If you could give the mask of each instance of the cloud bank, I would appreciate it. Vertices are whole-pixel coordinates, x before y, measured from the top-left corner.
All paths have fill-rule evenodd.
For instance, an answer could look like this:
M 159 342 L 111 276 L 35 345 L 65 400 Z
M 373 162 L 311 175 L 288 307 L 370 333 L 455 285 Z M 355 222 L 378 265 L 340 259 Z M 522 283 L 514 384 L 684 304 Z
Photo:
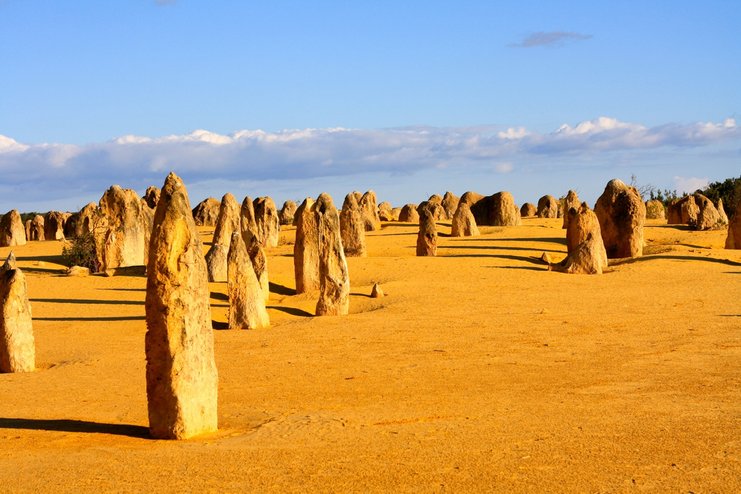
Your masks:
M 512 43 L 507 46 L 517 48 L 530 48 L 548 46 L 554 47 L 562 46 L 569 42 L 580 41 L 591 39 L 592 35 L 573 32 L 555 31 L 549 32 L 536 32 L 529 35 L 521 41 L 517 43 Z
M 32 200 L 62 199 L 73 194 L 96 198 L 113 182 L 137 189 L 160 183 L 168 171 L 174 170 L 192 183 L 214 181 L 282 182 L 369 175 L 405 176 L 427 170 L 482 170 L 501 175 L 515 175 L 519 163 L 543 163 L 558 158 L 587 163 L 612 153 L 670 148 L 698 148 L 716 143 L 741 140 L 741 131 L 733 118 L 717 123 L 669 124 L 651 127 L 607 117 L 600 117 L 573 125 L 565 124 L 551 132 L 539 133 L 520 127 L 489 126 L 456 128 L 414 127 L 372 130 L 337 128 L 288 130 L 277 132 L 242 130 L 226 135 L 200 130 L 187 134 L 152 137 L 128 135 L 105 142 L 82 145 L 53 143 L 25 144 L 0 134 L 0 172 L 3 177 L 0 193 L 4 205 L 16 198 Z

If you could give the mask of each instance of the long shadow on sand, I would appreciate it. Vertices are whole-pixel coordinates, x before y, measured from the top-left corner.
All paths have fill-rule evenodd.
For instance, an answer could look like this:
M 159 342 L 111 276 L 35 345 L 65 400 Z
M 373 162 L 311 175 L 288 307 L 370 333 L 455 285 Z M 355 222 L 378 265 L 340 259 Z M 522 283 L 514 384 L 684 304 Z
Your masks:
M 49 321 L 64 322 L 68 321 L 89 322 L 108 322 L 131 321 L 145 321 L 145 315 L 140 316 L 121 316 L 99 317 L 33 317 L 33 321 Z
M 484 246 L 476 245 L 471 246 L 455 245 L 445 245 L 439 247 L 442 249 L 450 249 L 473 250 L 499 250 L 512 251 L 545 252 L 563 253 L 562 250 L 547 249 L 539 248 L 531 248 L 512 246 L 506 246 L 488 245 Z
M 12 418 L 0 418 L 0 429 L 18 429 L 33 430 L 54 431 L 76 433 L 90 433 L 109 434 L 127 436 L 139 438 L 149 438 L 149 432 L 147 427 L 125 424 L 111 424 L 77 420 L 63 419 L 34 419 Z
M 30 301 L 32 302 L 49 303 L 70 304 L 97 305 L 144 305 L 144 301 L 116 300 L 83 299 L 67 299 L 45 298 L 31 298 Z
M 455 257 L 482 258 L 494 258 L 511 260 L 524 262 L 540 266 L 544 265 L 542 260 L 538 257 L 529 257 L 512 255 L 500 254 L 453 254 L 451 255 L 437 256 L 440 257 Z
M 719 259 L 710 257 L 698 256 L 668 255 L 650 255 L 636 258 L 612 259 L 608 260 L 610 266 L 626 264 L 630 264 L 638 262 L 642 262 L 660 259 L 661 260 L 697 261 L 709 262 L 731 266 L 741 266 L 741 262 L 738 262 L 727 259 Z
M 492 238 L 482 238 L 462 237 L 458 237 L 459 241 L 486 242 L 533 242 L 556 243 L 565 246 L 567 243 L 565 238 L 549 237 L 540 237 L 536 238 L 532 237 L 514 238 L 500 238 L 496 237 Z M 532 250 L 538 250 L 537 248 Z
M 291 307 L 273 306 L 267 306 L 267 308 L 283 312 L 294 316 L 301 317 L 314 317 L 314 314 L 304 310 L 296 308 Z
M 295 289 L 286 286 L 271 282 L 269 282 L 269 291 L 281 295 L 296 295 Z

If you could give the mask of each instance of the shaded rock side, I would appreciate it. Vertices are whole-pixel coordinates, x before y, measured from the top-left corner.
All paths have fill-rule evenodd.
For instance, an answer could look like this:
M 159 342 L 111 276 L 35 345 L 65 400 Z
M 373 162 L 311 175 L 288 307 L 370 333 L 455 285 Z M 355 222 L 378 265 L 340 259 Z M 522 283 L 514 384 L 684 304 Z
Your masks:
M 436 256 L 437 248 L 437 235 L 435 217 L 436 205 L 424 202 L 418 207 L 419 219 L 419 228 L 416 246 L 416 256 Z
M 258 197 L 254 202 L 254 209 L 258 238 L 264 247 L 277 247 L 280 233 L 280 224 L 276 207 L 274 201 L 269 197 Z
M 32 241 L 41 241 L 45 240 L 44 216 L 39 215 L 35 215 L 33 219 L 27 221 L 27 240 Z
M 384 201 L 384 202 L 379 203 L 378 208 L 379 220 L 383 221 L 391 222 L 389 221 L 395 221 L 392 205 L 388 202 Z
M 452 221 L 451 236 L 456 237 L 475 236 L 479 236 L 480 234 L 473 215 L 470 210 L 470 206 L 466 203 L 460 203 L 453 216 Z
M 201 249 L 201 244 L 191 210 L 186 189 L 180 178 L 171 172 L 165 181 L 155 215 L 150 245 L 145 306 L 147 327 L 145 339 L 148 410 L 151 436 L 161 439 L 182 439 L 217 430 L 217 407 L 218 377 L 214 357 L 213 334 L 209 301 L 210 296 L 205 262 Z
M 340 235 L 339 215 L 329 195 L 322 192 L 314 206 L 316 220 L 319 230 L 319 267 L 320 293 L 315 312 L 317 316 L 330 315 L 346 315 L 349 311 L 349 302 L 350 284 L 349 273 Z
M 358 202 L 360 208 L 366 231 L 376 231 L 381 229 L 381 221 L 379 217 L 377 203 L 377 198 L 375 193 L 372 189 L 363 194 L 361 198 Z
M 12 209 L 0 218 L 0 247 L 25 245 L 27 241 L 26 236 L 25 227 L 19 213 L 16 209 Z
M 597 200 L 594 211 L 600 223 L 601 233 L 608 258 L 630 258 L 642 256 L 643 248 L 643 230 L 646 214 L 645 206 L 636 188 L 628 186 L 618 179 L 612 179 L 607 185 L 604 192 Z
M 522 218 L 529 217 L 535 217 L 537 213 L 537 209 L 535 205 L 531 203 L 524 203 L 520 209 L 520 214 Z
M 417 205 L 409 203 L 403 206 L 400 211 L 399 216 L 399 222 L 418 223 L 419 221 L 419 214 L 417 210 Z
M 44 217 L 44 236 L 45 240 L 65 240 L 64 225 L 66 217 L 65 213 L 57 211 L 48 211 Z
M 350 193 L 345 198 L 340 215 L 340 232 L 345 255 L 351 257 L 366 257 L 365 224 L 361 210 L 355 198 L 354 194 Z
M 279 213 L 279 219 L 280 225 L 293 225 L 295 213 L 297 209 L 297 206 L 295 202 L 291 200 L 288 200 L 283 203 L 283 205 Z
M 6 373 L 25 372 L 31 372 L 35 370 L 35 344 L 33 332 L 31 307 L 28 297 L 27 285 L 23 273 L 16 265 L 12 251 L 0 270 L 0 372 Z
M 512 195 L 509 192 L 503 191 L 492 195 L 484 197 L 474 193 L 467 192 L 461 200 L 468 203 L 478 226 L 516 226 L 521 224 L 520 212 L 515 203 Z M 473 203 L 477 196 L 481 198 Z
M 540 218 L 557 218 L 559 208 L 557 199 L 551 195 L 545 195 L 540 198 L 538 202 L 537 209 L 537 216 Z
M 212 197 L 209 197 L 198 203 L 192 211 L 193 218 L 197 226 L 215 226 L 220 212 L 220 201 Z
M 730 219 L 728 225 L 728 231 L 725 243 L 725 249 L 741 249 L 741 199 L 740 197 L 735 210 L 735 214 Z
M 315 201 L 311 198 L 306 198 L 298 208 L 296 214 L 296 237 L 294 247 L 294 271 L 297 294 L 317 291 L 320 287 L 319 262 L 319 228 L 314 208 Z
M 228 297 L 229 301 L 228 318 L 228 325 L 230 329 L 259 329 L 269 327 L 269 318 L 266 308 L 263 290 L 259 283 L 248 252 L 240 232 L 233 232 L 228 257 Z
M 143 199 L 149 208 L 155 209 L 159 200 L 161 192 L 159 188 L 155 186 L 149 186 L 146 190 Z
M 258 237 L 257 223 L 256 223 L 254 207 L 254 201 L 247 195 L 243 200 L 240 211 L 240 227 L 243 240 L 246 246 L 251 245 L 252 239 Z

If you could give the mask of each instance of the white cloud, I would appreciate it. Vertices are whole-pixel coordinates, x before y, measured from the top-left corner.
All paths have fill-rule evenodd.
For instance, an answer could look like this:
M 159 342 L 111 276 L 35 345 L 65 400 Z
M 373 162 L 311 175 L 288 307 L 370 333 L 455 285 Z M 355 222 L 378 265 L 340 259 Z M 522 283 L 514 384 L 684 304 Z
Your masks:
M 29 200 L 57 199 L 72 193 L 97 197 L 112 183 L 143 190 L 147 185 L 160 183 L 164 174 L 173 169 L 191 183 L 204 183 L 211 180 L 258 183 L 351 177 L 365 177 L 372 175 L 401 176 L 428 170 L 438 170 L 465 175 L 483 170 L 509 176 L 515 176 L 513 163 L 523 163 L 517 167 L 520 174 L 536 166 L 551 167 L 554 161 L 595 165 L 612 161 L 608 157 L 670 149 L 681 150 L 726 142 L 735 145 L 741 141 L 741 132 L 733 118 L 717 123 L 670 124 L 652 127 L 605 117 L 573 124 L 565 124 L 549 133 L 534 132 L 522 127 L 487 126 L 450 128 L 414 127 L 387 129 L 299 129 L 270 132 L 259 130 L 242 130 L 226 135 L 199 129 L 188 134 L 157 137 L 127 135 L 109 141 L 85 145 L 57 144 L 25 144 L 0 134 L 0 172 L 4 185 L 0 186 L 0 205 L 12 204 L 19 197 Z M 696 185 L 687 185 L 693 191 Z
M 710 182 L 709 178 L 687 177 L 678 176 L 674 176 L 673 178 L 676 190 L 681 194 L 688 193 L 694 193 L 696 190 L 705 188 Z

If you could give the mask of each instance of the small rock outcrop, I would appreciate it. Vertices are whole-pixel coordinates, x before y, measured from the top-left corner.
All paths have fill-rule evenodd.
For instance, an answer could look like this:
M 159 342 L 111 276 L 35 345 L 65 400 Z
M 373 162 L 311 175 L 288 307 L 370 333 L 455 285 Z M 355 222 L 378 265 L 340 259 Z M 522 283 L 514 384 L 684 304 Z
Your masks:
M 159 188 L 155 186 L 149 186 L 146 190 L 143 199 L 149 208 L 155 209 L 159 200 L 161 192 Z
M 699 211 L 694 195 L 689 195 L 678 199 L 676 199 L 671 202 L 667 208 L 667 224 L 680 224 L 689 225 L 696 222 Z
M 339 215 L 329 195 L 322 192 L 314 205 L 314 210 L 319 231 L 319 263 L 320 295 L 315 312 L 317 316 L 330 315 L 346 315 L 349 311 L 349 302 L 350 284 L 349 273 L 340 235 Z
M 284 202 L 282 207 L 279 213 L 279 219 L 280 225 L 292 225 L 294 221 L 294 216 L 297 209 L 297 206 L 295 202 L 291 200 L 288 200 Z
M 340 232 L 345 255 L 349 257 L 366 257 L 365 225 L 362 212 L 355 198 L 354 194 L 350 193 L 345 198 L 340 215 Z
M 558 218 L 558 202 L 556 198 L 551 195 L 545 195 L 540 198 L 538 202 L 537 209 L 537 216 L 540 218 Z
M 57 211 L 48 211 L 44 218 L 44 236 L 45 240 L 65 240 L 64 229 L 64 225 L 66 217 L 64 213 Z
M 381 221 L 379 217 L 378 211 L 376 194 L 372 189 L 363 194 L 358 203 L 360 207 L 366 231 L 376 231 L 381 229 Z
M 580 201 L 578 196 L 576 192 L 572 190 L 568 190 L 567 194 L 563 200 L 562 208 L 562 213 L 563 221 L 562 228 L 567 230 L 570 217 L 567 213 L 572 208 L 578 209 L 580 206 Z
M 728 223 L 728 231 L 725 246 L 726 249 L 741 249 L 741 197 L 740 197 L 737 204 L 734 215 L 730 219 Z
M 32 315 L 25 278 L 21 270 L 16 265 L 15 258 L 12 251 L 0 269 L 0 373 L 30 372 L 35 370 L 35 345 L 32 324 Z
M 417 205 L 409 203 L 403 206 L 400 211 L 399 216 L 399 222 L 418 223 L 419 221 L 419 215 L 417 209 Z
M 707 230 L 719 228 L 725 226 L 727 220 L 724 222 L 719 212 L 711 200 L 702 194 L 696 193 L 695 195 L 695 201 L 698 207 L 697 220 L 689 225 L 696 230 Z
M 235 231 L 232 235 L 228 258 L 228 297 L 229 301 L 228 318 L 228 328 L 233 329 L 259 329 L 269 327 L 269 318 L 266 308 L 263 290 L 259 283 L 244 241 L 240 233 Z
M 419 229 L 416 246 L 416 256 L 436 256 L 437 248 L 437 235 L 435 219 L 436 205 L 423 202 L 418 206 L 419 220 Z
M 655 199 L 651 200 L 645 202 L 646 208 L 646 219 L 666 219 L 664 204 L 659 200 Z
M 27 221 L 27 229 L 26 227 L 27 240 L 32 241 L 41 241 L 45 240 L 44 216 L 39 215 L 35 215 L 33 219 Z
M 95 237 L 101 271 L 106 271 L 122 267 L 146 265 L 153 218 L 153 211 L 145 204 L 134 190 L 122 188 L 115 184 L 107 190 L 100 199 L 97 212 L 97 221 L 92 232 Z M 49 230 L 47 225 L 47 235 Z
M 561 263 L 549 265 L 551 270 L 573 274 L 601 274 L 608 264 L 607 255 L 602 239 L 598 218 L 585 202 L 577 208 L 571 207 L 566 213 L 569 217 L 567 232 L 567 256 Z
M 230 193 L 226 193 L 222 198 L 220 205 L 219 215 L 216 224 L 212 244 L 205 256 L 208 274 L 208 280 L 212 282 L 223 282 L 227 281 L 227 263 L 229 247 L 231 240 L 232 233 L 236 231 L 240 233 L 240 208 L 234 196 Z
M 16 209 L 12 209 L 0 218 L 0 247 L 25 245 L 27 241 L 26 236 L 25 228 L 20 215 Z
M 599 221 L 602 237 L 608 258 L 626 258 L 641 257 L 643 250 L 643 230 L 646 214 L 645 206 L 639 193 L 635 188 L 626 185 L 618 179 L 612 179 L 607 185 L 604 192 L 597 200 L 594 211 Z
M 147 329 L 145 339 L 147 396 L 150 434 L 156 439 L 183 439 L 217 430 L 217 408 L 218 376 L 215 361 L 207 272 L 198 234 L 191 210 L 186 189 L 180 178 L 171 172 L 166 179 L 156 211 L 150 245 L 145 306 Z
M 215 226 L 217 221 L 220 210 L 220 203 L 216 198 L 209 197 L 198 203 L 192 211 L 193 218 L 197 226 Z
M 520 214 L 522 218 L 529 217 L 535 217 L 537 213 L 537 209 L 535 205 L 531 203 L 524 203 L 521 208 L 520 210 Z
M 258 197 L 254 202 L 255 219 L 257 227 L 257 236 L 261 243 L 265 247 L 277 247 L 278 245 L 280 230 L 280 224 L 276 207 L 274 201 L 269 197 Z
M 381 298 L 385 296 L 385 295 L 379 283 L 374 283 L 374 284 L 371 291 L 370 297 L 373 298 Z
M 479 236 L 480 233 L 473 215 L 470 210 L 470 206 L 466 203 L 460 203 L 453 216 L 452 220 L 451 237 Z
M 294 269 L 297 294 L 312 292 L 320 289 L 319 261 L 319 228 L 314 210 L 314 199 L 306 198 L 298 208 L 296 214 L 296 237 L 294 247 Z
M 378 208 L 379 220 L 389 222 L 391 221 L 395 221 L 393 213 L 393 209 L 392 205 L 388 202 L 384 201 L 384 202 L 379 203 Z
M 516 226 L 521 224 L 520 212 L 515 203 L 512 195 L 509 192 L 503 191 L 489 196 L 483 197 L 473 193 L 465 193 L 461 200 L 468 203 L 478 226 Z M 477 196 L 482 198 L 473 202 Z
M 442 199 L 441 204 L 445 214 L 445 219 L 453 219 L 454 214 L 457 210 L 460 200 L 461 199 L 450 191 L 446 191 Z

